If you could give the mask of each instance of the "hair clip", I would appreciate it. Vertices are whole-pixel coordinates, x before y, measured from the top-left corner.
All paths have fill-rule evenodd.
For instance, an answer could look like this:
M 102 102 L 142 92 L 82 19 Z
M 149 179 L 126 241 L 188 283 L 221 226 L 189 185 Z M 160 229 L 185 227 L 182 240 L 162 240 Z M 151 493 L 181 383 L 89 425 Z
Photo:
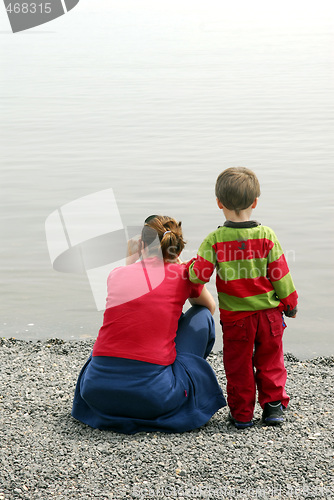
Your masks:
M 165 231 L 163 235 L 164 238 L 165 234 L 170 233 L 172 232 L 169 230 L 167 231 Z

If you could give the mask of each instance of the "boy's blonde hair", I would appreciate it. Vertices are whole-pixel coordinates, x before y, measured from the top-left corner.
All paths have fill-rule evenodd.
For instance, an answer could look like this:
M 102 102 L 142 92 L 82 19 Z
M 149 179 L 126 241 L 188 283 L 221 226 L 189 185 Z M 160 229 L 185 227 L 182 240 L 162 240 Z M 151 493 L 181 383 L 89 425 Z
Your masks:
M 222 172 L 218 177 L 216 182 L 215 191 L 216 196 L 223 206 L 230 210 L 234 210 L 237 215 L 243 210 L 251 206 L 255 199 L 260 196 L 260 184 L 254 172 L 244 167 L 230 167 Z

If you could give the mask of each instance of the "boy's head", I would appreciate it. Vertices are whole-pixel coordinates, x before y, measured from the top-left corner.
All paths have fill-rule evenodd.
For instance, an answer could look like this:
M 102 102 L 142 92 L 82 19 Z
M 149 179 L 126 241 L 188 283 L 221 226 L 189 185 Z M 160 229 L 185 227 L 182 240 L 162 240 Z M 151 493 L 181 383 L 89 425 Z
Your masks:
M 249 208 L 260 195 L 260 184 L 254 172 L 244 167 L 232 167 L 223 171 L 217 178 L 215 189 L 215 193 L 218 201 L 229 210 L 235 211 L 237 215 L 243 210 Z

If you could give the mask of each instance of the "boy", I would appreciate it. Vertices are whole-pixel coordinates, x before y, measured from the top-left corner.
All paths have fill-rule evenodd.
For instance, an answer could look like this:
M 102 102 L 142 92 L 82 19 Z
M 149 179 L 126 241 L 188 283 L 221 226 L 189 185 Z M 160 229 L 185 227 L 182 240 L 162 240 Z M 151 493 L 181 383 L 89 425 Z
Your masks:
M 290 401 L 285 391 L 286 371 L 284 364 L 282 341 L 283 331 L 286 326 L 283 319 L 283 311 L 287 317 L 295 317 L 297 312 L 297 295 L 283 251 L 273 230 L 251 219 L 252 210 L 256 207 L 260 191 L 259 181 L 252 171 L 243 167 L 233 167 L 225 170 L 218 176 L 215 191 L 218 206 L 224 213 L 226 222 L 208 235 L 201 244 L 196 258 L 188 263 L 190 280 L 195 283 L 207 283 L 216 267 L 216 281 L 220 313 L 220 320 L 223 331 L 223 359 L 227 382 L 227 394 L 230 411 L 229 418 L 236 428 L 241 429 L 252 426 L 257 386 L 259 402 L 263 409 L 262 420 L 266 425 L 276 425 L 284 422 L 283 411 Z

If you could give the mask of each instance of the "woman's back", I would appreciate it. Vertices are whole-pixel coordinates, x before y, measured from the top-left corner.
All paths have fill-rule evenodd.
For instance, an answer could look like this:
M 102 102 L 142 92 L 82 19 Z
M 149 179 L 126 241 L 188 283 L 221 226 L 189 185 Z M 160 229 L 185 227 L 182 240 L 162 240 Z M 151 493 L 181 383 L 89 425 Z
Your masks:
M 164 262 L 156 258 L 138 262 L 129 266 L 115 269 L 108 278 L 108 293 L 106 310 L 104 316 L 104 321 L 94 347 L 93 356 L 112 356 L 138 360 L 163 365 L 167 365 L 174 362 L 176 355 L 174 340 L 183 305 L 188 297 L 199 297 L 203 285 L 193 285 L 187 278 L 187 271 L 184 265 Z

